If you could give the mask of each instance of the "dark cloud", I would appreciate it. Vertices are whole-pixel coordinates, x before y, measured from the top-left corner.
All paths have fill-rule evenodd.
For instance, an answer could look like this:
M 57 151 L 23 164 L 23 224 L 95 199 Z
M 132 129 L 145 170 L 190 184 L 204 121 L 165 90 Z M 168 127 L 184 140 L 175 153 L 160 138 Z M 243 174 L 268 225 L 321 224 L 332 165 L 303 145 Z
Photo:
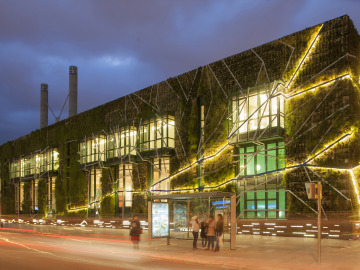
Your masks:
M 360 26 L 360 17 L 356 14 L 360 5 L 359 1 L 321 0 L 314 1 L 306 0 L 287 1 L 283 0 L 229 0 L 225 1 L 211 0 L 204 1 L 184 0 L 180 1 L 158 0 L 138 0 L 134 1 L 104 0 L 55 0 L 51 1 L 37 0 L 0 0 L 0 144 L 24 135 L 39 128 L 40 83 L 49 83 L 49 103 L 55 114 L 59 114 L 68 93 L 68 67 L 75 64 L 79 69 L 79 112 L 86 110 L 163 80 L 217 60 L 240 52 L 344 14 L 349 14 L 356 26 Z M 49 111 L 49 124 L 54 123 L 54 119 Z M 62 119 L 67 116 L 67 105 L 62 115 Z

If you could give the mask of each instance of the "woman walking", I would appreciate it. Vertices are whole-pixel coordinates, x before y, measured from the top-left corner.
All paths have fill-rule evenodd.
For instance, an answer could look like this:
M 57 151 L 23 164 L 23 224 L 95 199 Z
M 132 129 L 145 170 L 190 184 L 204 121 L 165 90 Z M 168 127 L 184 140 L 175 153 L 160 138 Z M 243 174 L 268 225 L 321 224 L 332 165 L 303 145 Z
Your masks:
M 216 238 L 216 244 L 214 252 L 219 251 L 219 242 L 221 241 L 221 237 L 223 232 L 223 216 L 220 214 L 217 215 L 217 220 L 215 228 Z
M 207 249 L 205 250 L 209 250 L 211 244 L 211 248 L 212 252 L 214 249 L 214 245 L 215 229 L 216 224 L 213 216 L 210 215 L 209 218 L 207 231 L 208 245 Z
M 198 221 L 198 217 L 197 216 L 193 216 L 191 221 L 192 227 L 193 232 L 192 232 L 194 237 L 193 244 L 193 250 L 196 250 L 197 248 L 197 242 L 199 233 L 200 225 Z

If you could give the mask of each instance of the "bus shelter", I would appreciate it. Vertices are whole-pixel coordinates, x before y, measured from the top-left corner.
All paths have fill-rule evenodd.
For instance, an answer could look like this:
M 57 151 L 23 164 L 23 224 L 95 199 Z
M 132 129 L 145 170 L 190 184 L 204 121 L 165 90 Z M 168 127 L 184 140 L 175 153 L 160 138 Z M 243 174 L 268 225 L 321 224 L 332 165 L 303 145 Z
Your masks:
M 177 194 L 155 195 L 150 196 L 151 201 L 148 201 L 148 218 L 149 238 L 167 238 L 170 245 L 170 233 L 172 237 L 181 238 L 181 236 L 187 236 L 189 239 L 190 227 L 190 221 L 193 216 L 198 216 L 200 221 L 207 219 L 211 214 L 216 218 L 216 214 L 222 214 L 224 218 L 224 228 L 223 239 L 224 241 L 225 231 L 230 237 L 230 249 L 236 249 L 236 194 L 229 192 L 202 192 L 198 193 L 185 193 Z

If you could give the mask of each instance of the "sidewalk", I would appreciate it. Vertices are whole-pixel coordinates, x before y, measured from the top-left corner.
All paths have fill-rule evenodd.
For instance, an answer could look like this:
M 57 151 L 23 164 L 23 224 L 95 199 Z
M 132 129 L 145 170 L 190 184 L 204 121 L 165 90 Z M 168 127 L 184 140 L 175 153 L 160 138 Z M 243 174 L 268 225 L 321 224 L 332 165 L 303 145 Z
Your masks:
M 207 264 L 216 265 L 239 269 L 313 269 L 360 269 L 360 241 L 339 240 L 325 239 L 322 240 L 322 261 L 321 265 L 318 264 L 317 251 L 317 239 L 310 239 L 278 237 L 251 236 L 237 235 L 237 246 L 236 250 L 230 250 L 228 241 L 224 246 L 220 252 L 213 252 L 201 248 L 201 239 L 198 243 L 198 250 L 192 250 L 192 240 L 176 239 L 170 239 L 170 245 L 166 245 L 166 239 L 162 239 L 150 240 L 146 239 L 147 234 L 146 231 L 142 238 L 141 245 L 141 250 L 146 252 L 148 256 L 169 260 L 186 262 L 191 263 L 196 263 L 205 267 Z

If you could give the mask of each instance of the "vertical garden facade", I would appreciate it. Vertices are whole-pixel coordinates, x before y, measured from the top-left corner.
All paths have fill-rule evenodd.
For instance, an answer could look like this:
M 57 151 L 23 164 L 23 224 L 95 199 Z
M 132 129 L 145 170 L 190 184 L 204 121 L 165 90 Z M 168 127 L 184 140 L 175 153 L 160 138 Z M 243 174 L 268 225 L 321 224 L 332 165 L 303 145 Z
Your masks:
M 282 219 L 306 215 L 314 209 L 314 202 L 307 199 L 304 182 L 323 181 L 323 210 L 329 215 L 352 217 L 359 217 L 360 150 L 359 135 L 360 119 L 359 102 L 360 38 L 348 16 L 343 16 L 177 76 L 36 131 L 0 146 L 1 205 L 3 214 L 15 215 L 36 213 L 41 216 L 124 217 L 137 213 L 146 216 L 148 199 L 151 194 L 168 194 L 178 192 L 230 191 L 237 193 L 237 215 L 239 219 Z

